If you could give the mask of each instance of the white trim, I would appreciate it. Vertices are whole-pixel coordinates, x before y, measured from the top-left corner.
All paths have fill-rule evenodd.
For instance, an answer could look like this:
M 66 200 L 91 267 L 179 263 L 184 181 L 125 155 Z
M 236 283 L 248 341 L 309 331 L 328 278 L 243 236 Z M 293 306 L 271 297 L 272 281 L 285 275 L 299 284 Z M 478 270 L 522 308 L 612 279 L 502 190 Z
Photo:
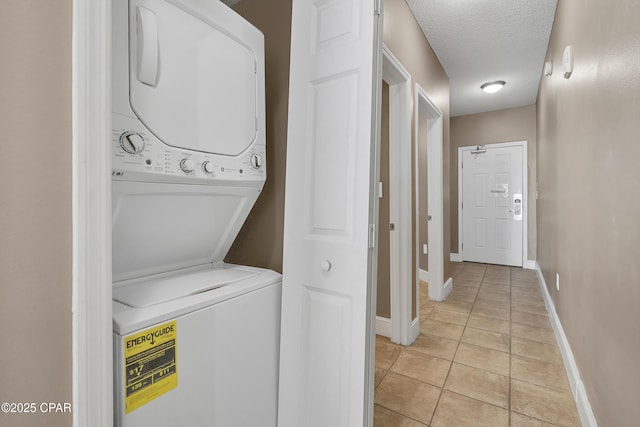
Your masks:
M 462 156 L 462 149 L 458 147 L 458 163 L 457 167 L 458 171 L 458 222 L 457 226 L 458 228 L 458 252 L 459 262 L 463 262 L 463 251 L 462 238 L 463 240 L 462 231 L 463 227 L 462 226 L 463 222 L 462 211 L 462 200 L 463 196 L 462 189 L 462 165 L 463 161 Z
M 416 155 L 414 167 L 417 175 L 418 169 L 419 118 L 422 113 L 427 115 L 427 147 L 428 175 L 427 179 L 428 195 L 428 214 L 432 217 L 428 224 L 428 248 L 429 284 L 428 288 L 429 298 L 435 301 L 442 301 L 447 298 L 448 293 L 444 285 L 444 238 L 443 213 L 443 117 L 441 112 L 420 85 L 415 83 L 414 113 L 415 151 Z M 416 269 L 419 265 L 420 243 L 416 235 Z M 420 191 L 418 178 L 416 181 L 416 216 Z M 419 233 L 419 222 L 417 222 L 416 233 Z
M 523 266 L 524 269 L 536 270 L 537 263 L 536 260 L 527 260 L 526 264 L 524 265 Z
M 369 225 L 378 226 L 379 206 L 379 200 L 376 196 L 378 191 L 378 186 L 380 174 L 380 141 L 381 127 L 380 122 L 381 112 L 382 70 L 382 9 L 374 22 L 374 44 L 372 90 L 374 104 L 372 109 L 371 130 L 373 135 L 369 160 L 372 173 L 370 181 L 370 188 Z M 367 323 L 366 328 L 367 350 L 365 356 L 365 375 L 364 382 L 365 390 L 364 403 L 363 426 L 373 427 L 374 409 L 375 367 L 375 352 L 376 344 L 375 329 L 377 301 L 377 281 L 378 247 L 373 247 L 368 251 L 367 310 Z M 373 234 L 379 235 L 380 229 Z
M 391 319 L 379 316 L 376 316 L 375 331 L 377 335 L 385 336 L 390 338 L 392 333 L 392 323 Z
M 418 316 L 411 322 L 410 333 L 410 341 L 413 342 L 418 336 L 420 332 L 420 322 L 419 313 L 418 311 Z
M 580 380 L 577 384 L 575 394 L 574 396 L 576 403 L 577 408 L 581 421 L 583 427 L 597 427 L 598 425 L 587 395 L 584 383 Z
M 111 168 L 110 164 L 111 102 L 111 1 L 73 0 L 72 90 L 73 118 L 72 200 L 73 220 L 72 363 L 73 426 L 113 427 L 112 344 L 111 221 Z
M 569 343 L 555 308 L 555 305 L 549 293 L 547 285 L 541 270 L 537 262 L 533 261 L 537 275 L 539 284 L 551 322 L 562 356 L 564 364 L 568 377 L 572 393 L 574 397 L 582 425 L 586 427 L 597 427 L 597 422 L 592 410 L 584 385 L 581 379 L 579 371 Z
M 528 251 L 528 202 L 529 198 L 528 185 L 528 143 L 526 140 L 518 141 L 500 143 L 484 144 L 484 148 L 499 148 L 523 146 L 522 159 L 523 189 L 523 221 L 522 264 L 522 268 L 529 268 Z M 463 237 L 462 231 L 463 227 L 462 206 L 463 193 L 462 178 L 462 152 L 472 150 L 477 146 L 458 147 L 458 252 L 460 257 L 460 261 L 464 260 L 462 241 Z
M 445 296 L 444 299 L 446 299 L 452 290 L 453 286 L 453 278 L 451 277 L 449 277 L 443 286 L 443 291 Z
M 411 187 L 412 183 L 411 168 L 411 77 L 409 73 L 387 47 L 383 45 L 383 80 L 389 84 L 389 189 L 390 223 L 395 224 L 395 231 L 390 234 L 390 293 L 392 328 L 391 341 L 405 345 L 411 344 L 410 339 L 411 305 L 412 301 L 410 284 L 412 275 L 411 246 L 412 242 L 411 233 L 412 224 L 411 199 Z
M 421 269 L 419 269 L 419 280 L 427 282 L 429 281 L 429 275 L 428 271 Z
M 457 253 L 450 253 L 450 261 L 453 262 L 462 262 L 462 258 L 461 254 Z

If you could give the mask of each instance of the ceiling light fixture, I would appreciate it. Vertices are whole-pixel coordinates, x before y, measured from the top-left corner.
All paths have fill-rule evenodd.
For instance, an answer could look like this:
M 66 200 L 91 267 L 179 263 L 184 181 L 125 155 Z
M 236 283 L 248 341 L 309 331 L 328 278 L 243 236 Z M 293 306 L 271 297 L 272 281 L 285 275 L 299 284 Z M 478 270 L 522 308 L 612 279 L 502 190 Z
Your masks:
M 495 81 L 493 82 L 488 82 L 481 85 L 480 88 L 486 93 L 495 93 L 501 90 L 505 84 L 505 81 Z

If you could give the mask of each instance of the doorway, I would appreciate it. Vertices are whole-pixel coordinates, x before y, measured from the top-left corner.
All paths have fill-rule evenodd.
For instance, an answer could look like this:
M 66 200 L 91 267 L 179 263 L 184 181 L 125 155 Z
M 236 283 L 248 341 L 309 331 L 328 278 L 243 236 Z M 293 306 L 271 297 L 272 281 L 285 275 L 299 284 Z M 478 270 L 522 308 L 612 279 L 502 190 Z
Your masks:
M 74 0 L 74 219 L 74 425 L 112 426 L 111 279 L 110 214 L 110 113 L 111 109 L 110 42 L 110 3 Z M 328 116 L 318 115 L 319 119 L 340 121 L 344 118 L 354 118 L 354 126 L 344 128 L 353 149 L 351 159 L 360 159 L 358 174 L 351 180 L 362 188 L 370 183 L 360 178 L 369 175 L 368 166 L 373 164 L 375 150 L 367 137 L 371 114 L 365 115 L 369 106 L 371 63 L 377 69 L 377 60 L 369 57 L 372 33 L 377 41 L 381 37 L 378 20 L 363 2 L 354 1 L 313 5 L 314 18 L 322 27 L 297 23 L 294 31 L 301 34 L 292 50 L 307 55 L 311 44 L 305 37 L 313 30 L 315 53 L 335 48 L 338 41 L 347 41 L 356 54 L 343 55 L 343 60 L 326 62 L 321 69 L 326 70 L 332 65 L 348 64 L 367 65 L 357 71 L 337 72 L 334 79 L 315 78 L 311 81 L 321 90 L 315 92 L 315 106 L 321 107 Z M 300 271 L 312 272 L 321 278 L 341 274 L 340 285 L 358 285 L 357 293 L 341 298 L 345 287 L 336 286 L 331 291 L 311 293 L 307 301 L 316 305 L 304 325 L 313 332 L 336 331 L 322 319 L 338 322 L 345 332 L 341 335 L 344 346 L 325 347 L 321 341 L 312 340 L 315 345 L 303 354 L 318 366 L 326 366 L 338 349 L 352 352 L 339 354 L 342 365 L 341 376 L 327 376 L 322 383 L 331 382 L 327 387 L 311 387 L 317 378 L 323 379 L 320 371 L 305 369 L 315 374 L 295 396 L 311 396 L 304 401 L 312 402 L 329 416 L 339 413 L 341 420 L 348 416 L 355 420 L 362 416 L 362 408 L 367 406 L 367 397 L 362 398 L 363 391 L 352 385 L 369 382 L 361 367 L 367 362 L 362 360 L 359 350 L 366 347 L 370 323 L 362 321 L 368 313 L 359 305 L 354 309 L 348 305 L 353 299 L 360 304 L 368 295 L 362 281 L 369 277 L 361 256 L 356 266 L 344 257 L 337 257 L 334 263 L 324 260 Z M 374 253 L 375 229 L 369 226 L 369 233 L 361 233 L 359 227 L 348 228 L 354 233 L 341 235 L 334 228 L 322 226 L 345 218 L 346 227 L 362 223 L 369 218 L 362 215 L 371 196 L 368 191 L 352 191 L 354 198 L 344 200 L 357 206 L 336 220 L 335 210 L 321 210 L 326 204 L 316 204 L 321 215 L 311 218 L 318 224 L 315 243 L 320 246 L 332 237 L 339 243 L 355 241 L 359 245 L 352 253 Z M 349 102 L 339 103 L 350 115 L 331 112 L 333 89 L 338 95 L 347 93 Z M 297 14 L 307 14 L 312 6 L 300 3 Z M 306 70 L 304 61 L 293 61 L 295 71 Z M 351 17 L 343 20 L 325 19 L 333 13 Z M 305 413 L 302 405 L 290 404 L 287 408 Z M 334 406 L 322 405 L 323 398 L 338 403 Z M 335 180 L 335 187 L 342 190 L 344 181 Z M 292 371 L 303 363 L 288 363 Z M 306 96 L 308 91 L 296 90 L 295 95 Z M 336 127 L 317 126 L 318 132 Z M 333 333 L 325 336 L 329 340 L 337 335 Z M 288 322 L 292 327 L 303 322 Z M 376 43 L 374 51 L 376 56 L 379 48 Z M 330 392 L 339 388 L 341 394 Z M 317 144 L 318 149 L 324 149 L 323 144 Z M 292 309 L 301 307 L 291 303 Z M 307 379 L 295 374 L 294 378 Z M 297 233 L 303 237 L 309 233 Z
M 384 87 L 388 89 L 388 95 L 383 102 L 388 102 L 388 148 L 380 148 L 386 152 L 380 157 L 389 160 L 380 166 L 388 169 L 388 174 L 381 171 L 382 176 L 388 175 L 388 188 L 382 187 L 380 229 L 379 272 L 388 277 L 388 284 L 384 281 L 385 277 L 380 278 L 378 285 L 379 290 L 378 295 L 381 300 L 387 299 L 389 320 L 381 316 L 376 319 L 376 329 L 379 334 L 389 336 L 392 342 L 408 345 L 413 341 L 410 330 L 411 324 L 411 314 L 412 252 L 411 171 L 411 76 L 388 48 L 383 45 L 382 54 L 383 59 L 382 76 Z M 389 290 L 388 294 L 381 296 L 385 288 Z
M 419 267 L 419 255 L 423 248 L 419 238 L 420 234 L 420 227 L 427 227 L 428 295 L 429 299 L 436 301 L 444 301 L 452 290 L 452 281 L 450 277 L 445 284 L 444 277 L 443 186 L 443 123 L 442 113 L 420 85 L 416 83 L 414 95 L 415 152 L 419 154 L 420 135 L 424 135 L 420 127 L 426 117 L 427 177 L 426 185 L 416 178 L 416 200 L 418 201 L 426 196 L 428 209 L 426 217 L 426 221 L 420 220 L 416 231 L 416 268 Z M 419 312 L 420 302 L 420 294 L 417 288 L 416 293 L 416 311 Z M 419 158 L 416 154 L 415 164 L 416 174 L 419 170 Z M 419 203 L 416 203 L 416 217 L 420 218 L 418 210 Z
M 516 142 L 499 143 L 473 147 L 460 147 L 458 153 L 459 163 L 458 167 L 459 185 L 459 244 L 462 260 L 492 264 L 508 265 L 521 267 L 526 266 L 527 254 L 527 141 Z

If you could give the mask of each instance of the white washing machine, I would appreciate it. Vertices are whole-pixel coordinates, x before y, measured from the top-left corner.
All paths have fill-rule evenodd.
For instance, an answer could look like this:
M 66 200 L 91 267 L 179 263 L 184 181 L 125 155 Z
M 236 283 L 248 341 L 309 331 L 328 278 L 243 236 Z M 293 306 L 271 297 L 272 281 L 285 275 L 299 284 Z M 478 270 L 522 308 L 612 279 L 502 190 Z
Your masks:
M 281 276 L 270 270 L 226 264 L 222 262 L 265 183 L 264 56 L 263 35 L 219 0 L 113 0 L 113 174 L 112 180 L 114 387 L 115 426 L 123 427 L 170 427 L 178 426 L 261 427 L 276 426 L 280 317 Z

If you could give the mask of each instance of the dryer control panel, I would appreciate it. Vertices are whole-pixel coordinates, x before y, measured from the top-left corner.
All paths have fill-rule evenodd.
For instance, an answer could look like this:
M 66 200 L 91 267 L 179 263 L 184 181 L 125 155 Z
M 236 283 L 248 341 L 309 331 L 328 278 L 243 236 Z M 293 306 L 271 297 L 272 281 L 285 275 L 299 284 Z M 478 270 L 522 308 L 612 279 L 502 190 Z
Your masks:
M 118 180 L 197 183 L 212 185 L 250 185 L 263 184 L 266 178 L 265 151 L 264 145 L 253 144 L 249 149 L 237 156 L 227 156 L 174 148 L 166 145 L 141 125 L 137 119 L 114 114 L 112 134 L 112 178 Z

